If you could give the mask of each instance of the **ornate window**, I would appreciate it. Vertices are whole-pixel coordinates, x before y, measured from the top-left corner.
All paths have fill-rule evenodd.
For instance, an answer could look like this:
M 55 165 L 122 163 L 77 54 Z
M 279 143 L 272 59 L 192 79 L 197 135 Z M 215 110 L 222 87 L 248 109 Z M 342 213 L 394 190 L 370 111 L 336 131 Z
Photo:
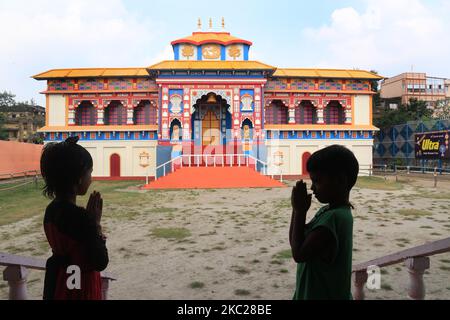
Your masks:
M 283 105 L 281 101 L 276 101 L 272 103 L 265 109 L 265 123 L 268 124 L 288 124 L 288 108 Z
M 298 108 L 296 108 L 295 117 L 296 123 L 299 124 L 315 124 L 317 121 L 316 109 L 315 108 L 310 101 L 302 101 L 302 102 Z
M 122 125 L 126 124 L 127 120 L 127 111 L 125 107 L 118 101 L 112 101 L 109 105 L 105 110 L 105 124 L 110 125 Z
M 87 101 L 83 101 L 76 109 L 75 118 L 75 124 L 81 126 L 96 125 L 97 121 L 97 111 L 96 109 L 91 102 Z
M 332 101 L 326 106 L 325 111 L 325 123 L 328 124 L 344 124 L 344 111 L 342 106 L 339 102 L 335 101 Z
M 149 101 L 143 101 L 135 108 L 134 113 L 134 124 L 141 125 L 156 125 L 157 123 L 157 108 L 149 103 Z

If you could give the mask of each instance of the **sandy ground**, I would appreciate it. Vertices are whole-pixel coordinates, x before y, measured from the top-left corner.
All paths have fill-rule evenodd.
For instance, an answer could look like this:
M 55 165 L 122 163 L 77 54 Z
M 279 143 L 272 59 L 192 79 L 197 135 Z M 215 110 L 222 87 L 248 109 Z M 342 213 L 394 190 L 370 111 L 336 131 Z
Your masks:
M 104 225 L 109 237 L 107 245 L 110 253 L 110 262 L 108 270 L 119 279 L 110 286 L 110 299 L 291 299 L 294 291 L 296 263 L 285 253 L 289 251 L 288 235 L 290 216 L 290 188 L 273 189 L 195 190 L 170 191 L 154 193 L 141 193 L 145 202 L 127 203 L 122 206 L 111 206 L 105 203 Z M 355 188 L 351 196 L 354 206 L 354 264 L 362 262 L 428 242 L 448 237 L 450 230 L 450 182 L 440 182 L 438 189 L 432 188 L 433 181 L 416 180 L 402 183 L 402 190 L 379 190 Z M 44 258 L 49 256 L 48 246 L 43 235 L 40 216 L 0 227 L 0 251 Z M 450 299 L 450 253 L 431 257 L 431 268 L 424 274 L 428 299 Z M 382 289 L 373 291 L 366 290 L 366 298 L 371 299 L 407 299 L 408 272 L 402 263 L 382 270 Z M 42 291 L 43 271 L 30 271 L 28 289 L 30 298 L 39 299 Z M 163 238 L 155 234 L 155 228 L 184 228 L 177 238 Z M 0 299 L 7 299 L 7 284 L 0 281 Z M 314 199 L 308 218 L 312 217 L 321 205 Z M 400 209 L 424 210 L 419 214 L 399 213 Z M 123 192 L 142 192 L 132 190 Z

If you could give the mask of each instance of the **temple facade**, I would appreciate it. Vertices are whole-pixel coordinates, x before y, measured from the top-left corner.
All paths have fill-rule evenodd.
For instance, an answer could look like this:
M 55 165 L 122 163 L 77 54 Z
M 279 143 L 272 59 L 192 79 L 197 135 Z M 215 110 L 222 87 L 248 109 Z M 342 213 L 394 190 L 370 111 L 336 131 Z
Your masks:
M 373 134 L 378 130 L 372 123 L 372 83 L 381 79 L 378 75 L 360 70 L 310 69 L 283 69 L 250 59 L 251 42 L 232 36 L 229 32 L 195 32 L 190 36 L 172 42 L 174 59 L 143 68 L 54 69 L 35 75 L 34 79 L 47 81 L 46 98 L 46 125 L 40 131 L 45 133 L 45 142 L 60 141 L 71 135 L 79 135 L 81 144 L 91 153 L 94 161 L 93 177 L 108 179 L 154 177 L 158 175 L 157 167 L 181 155 L 198 155 L 228 155 L 232 156 L 243 155 L 267 164 L 267 173 L 295 176 L 306 174 L 305 164 L 310 155 L 318 149 L 334 144 L 344 145 L 353 151 L 362 166 L 372 165 Z M 208 165 L 208 157 L 201 157 L 201 165 Z

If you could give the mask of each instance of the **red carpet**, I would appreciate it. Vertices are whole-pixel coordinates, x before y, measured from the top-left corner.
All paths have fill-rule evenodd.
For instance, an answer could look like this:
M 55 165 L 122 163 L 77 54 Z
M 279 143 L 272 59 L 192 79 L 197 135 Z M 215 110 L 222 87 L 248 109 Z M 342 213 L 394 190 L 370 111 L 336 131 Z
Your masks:
M 285 187 L 284 184 L 267 176 L 262 175 L 253 169 L 246 167 L 183 167 L 168 175 L 150 183 L 143 188 L 146 189 L 198 189 L 221 188 L 266 188 Z

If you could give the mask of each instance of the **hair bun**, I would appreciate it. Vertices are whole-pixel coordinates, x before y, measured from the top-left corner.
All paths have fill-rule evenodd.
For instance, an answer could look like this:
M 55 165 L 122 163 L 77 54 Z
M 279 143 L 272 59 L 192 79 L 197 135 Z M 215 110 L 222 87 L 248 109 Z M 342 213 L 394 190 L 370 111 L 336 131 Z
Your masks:
M 77 143 L 79 140 L 79 136 L 70 136 L 72 137 L 68 137 L 65 141 L 66 143 L 73 144 L 77 144 Z

